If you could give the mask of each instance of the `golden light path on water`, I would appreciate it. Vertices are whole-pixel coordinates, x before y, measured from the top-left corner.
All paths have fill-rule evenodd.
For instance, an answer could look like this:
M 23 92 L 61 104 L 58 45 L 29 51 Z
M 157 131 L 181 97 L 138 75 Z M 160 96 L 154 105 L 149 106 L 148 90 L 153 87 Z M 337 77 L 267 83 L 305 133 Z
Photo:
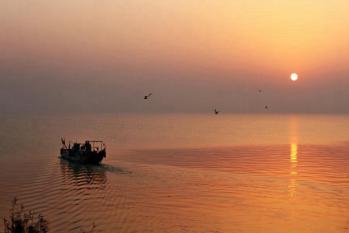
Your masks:
M 298 120 L 295 116 L 290 119 L 289 131 L 290 129 L 290 171 L 289 190 L 289 194 L 291 198 L 295 196 L 297 185 L 297 173 L 298 153 Z
M 295 144 L 291 144 L 290 159 L 290 174 L 289 191 L 290 195 L 292 198 L 295 194 L 297 185 L 297 161 L 298 145 L 294 143 Z

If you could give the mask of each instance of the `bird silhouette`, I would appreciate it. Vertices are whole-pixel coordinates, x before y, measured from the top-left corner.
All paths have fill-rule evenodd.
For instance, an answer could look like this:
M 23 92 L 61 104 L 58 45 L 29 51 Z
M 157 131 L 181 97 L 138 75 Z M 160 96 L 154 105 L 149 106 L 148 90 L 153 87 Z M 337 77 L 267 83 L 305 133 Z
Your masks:
M 216 109 L 214 109 L 215 116 L 216 115 L 217 115 L 221 112 Z
M 150 98 L 151 95 L 152 97 L 152 93 L 147 94 L 149 95 L 144 96 L 145 101 L 146 100 Z
M 262 90 L 260 89 L 257 91 L 260 93 L 262 93 Z
M 265 107 L 265 110 L 269 110 L 269 109 L 268 105 L 265 105 L 264 109 Z

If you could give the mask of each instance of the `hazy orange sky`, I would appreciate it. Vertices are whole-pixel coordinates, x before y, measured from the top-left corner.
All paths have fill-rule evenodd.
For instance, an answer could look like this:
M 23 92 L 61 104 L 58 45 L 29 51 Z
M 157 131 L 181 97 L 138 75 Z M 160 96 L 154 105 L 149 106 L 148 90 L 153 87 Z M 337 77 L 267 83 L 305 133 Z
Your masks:
M 126 1 L 108 0 L 65 0 L 55 1 L 33 0 L 1 0 L 0 6 L 0 106 L 4 112 L 58 111 L 149 112 L 207 112 L 216 107 L 227 112 L 264 112 L 264 105 L 269 105 L 272 112 L 349 112 L 349 2 L 344 0 L 308 0 L 276 1 L 244 0 L 226 1 L 162 0 L 130 0 Z M 151 103 L 145 104 L 141 97 L 150 91 L 154 93 Z M 297 72 L 301 78 L 295 83 L 290 83 L 289 76 L 291 72 Z M 262 94 L 257 93 L 257 89 L 264 89 Z

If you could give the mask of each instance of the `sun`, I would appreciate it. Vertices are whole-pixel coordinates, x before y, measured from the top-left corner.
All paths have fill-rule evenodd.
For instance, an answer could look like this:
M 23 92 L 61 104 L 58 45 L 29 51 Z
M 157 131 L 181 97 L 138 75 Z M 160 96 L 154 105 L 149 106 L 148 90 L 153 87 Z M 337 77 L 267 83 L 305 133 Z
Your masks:
M 290 79 L 295 82 L 296 81 L 298 80 L 298 74 L 297 73 L 293 73 L 290 75 Z

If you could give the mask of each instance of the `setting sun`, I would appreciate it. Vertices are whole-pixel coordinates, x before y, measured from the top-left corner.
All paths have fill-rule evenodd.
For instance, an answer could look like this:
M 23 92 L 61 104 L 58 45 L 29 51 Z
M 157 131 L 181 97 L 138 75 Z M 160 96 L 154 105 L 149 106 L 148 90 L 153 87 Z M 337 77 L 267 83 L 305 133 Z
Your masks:
M 297 81 L 298 79 L 298 74 L 297 73 L 293 73 L 290 75 L 290 79 L 293 81 Z

